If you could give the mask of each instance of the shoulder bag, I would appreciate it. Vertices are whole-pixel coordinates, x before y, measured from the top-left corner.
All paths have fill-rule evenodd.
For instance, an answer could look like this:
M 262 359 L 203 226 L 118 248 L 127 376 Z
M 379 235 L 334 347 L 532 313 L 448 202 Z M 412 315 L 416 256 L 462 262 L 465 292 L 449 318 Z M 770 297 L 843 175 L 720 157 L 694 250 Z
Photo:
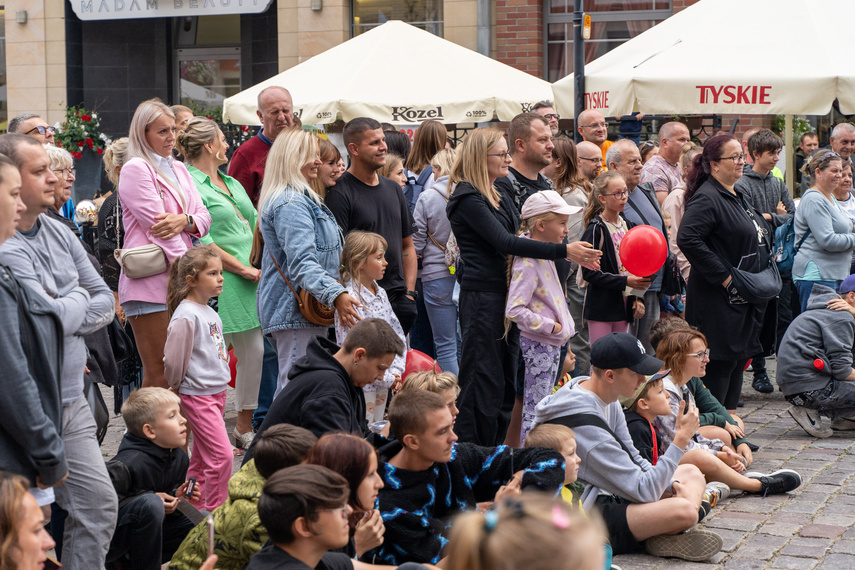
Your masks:
M 165 253 L 161 247 L 155 244 L 146 244 L 137 247 L 125 249 L 115 249 L 114 255 L 125 276 L 132 279 L 139 279 L 163 273 L 168 269 L 168 260 Z M 154 173 L 161 201 L 166 211 L 162 188 Z M 118 228 L 118 218 L 119 198 L 117 195 L 116 207 Z M 121 241 L 117 237 L 117 244 Z
M 273 263 L 280 275 L 291 290 L 296 298 L 301 315 L 308 321 L 313 324 L 328 327 L 334 325 L 334 317 L 335 309 L 324 304 L 319 301 L 306 290 L 302 288 L 298 293 L 284 274 L 271 252 L 268 252 Z

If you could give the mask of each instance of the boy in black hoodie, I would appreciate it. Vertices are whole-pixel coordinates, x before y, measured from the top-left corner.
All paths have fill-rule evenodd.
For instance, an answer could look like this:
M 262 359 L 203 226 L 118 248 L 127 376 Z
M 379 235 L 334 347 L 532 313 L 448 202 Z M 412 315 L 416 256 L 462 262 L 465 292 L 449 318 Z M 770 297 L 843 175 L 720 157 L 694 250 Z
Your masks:
M 297 361 L 288 374 L 289 382 L 272 403 L 252 445 L 245 455 L 243 465 L 253 457 L 253 447 L 259 435 L 270 426 L 286 423 L 307 429 L 319 437 L 328 432 L 339 431 L 363 436 L 367 433 L 365 403 L 361 387 L 382 379 L 386 370 L 392 363 L 395 355 L 402 355 L 405 347 L 390 325 L 381 319 L 369 318 L 360 321 L 352 327 L 341 347 L 321 336 L 314 337 L 308 344 L 306 355 Z
M 662 378 L 642 384 L 631 398 L 620 398 L 626 419 L 627 428 L 631 436 L 634 445 L 644 459 L 656 466 L 658 459 L 665 451 L 662 439 L 658 429 L 653 422 L 658 415 L 670 415 L 671 411 L 668 393 L 664 388 Z
M 107 557 L 107 568 L 140 569 L 156 569 L 170 559 L 194 524 L 183 514 L 177 510 L 179 501 L 184 499 L 187 488 L 186 476 L 190 460 L 182 448 L 187 438 L 186 421 L 180 413 L 180 400 L 177 395 L 163 388 L 148 387 L 132 392 L 121 408 L 128 431 L 124 436 L 116 456 L 108 462 L 108 469 L 119 499 L 119 509 L 117 525 Z M 197 486 L 192 492 L 189 502 L 194 503 L 200 499 L 200 492 Z

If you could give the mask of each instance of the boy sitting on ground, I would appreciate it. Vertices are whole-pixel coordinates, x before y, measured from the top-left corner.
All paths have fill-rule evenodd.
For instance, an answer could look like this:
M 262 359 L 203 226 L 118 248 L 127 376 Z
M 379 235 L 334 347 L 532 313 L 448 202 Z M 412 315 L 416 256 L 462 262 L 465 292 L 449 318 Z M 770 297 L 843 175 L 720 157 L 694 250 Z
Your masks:
M 189 464 L 189 458 L 182 448 L 187 440 L 186 421 L 180 411 L 180 400 L 177 395 L 164 388 L 147 387 L 131 392 L 121 410 L 127 429 L 116 456 L 108 462 L 108 469 L 119 499 L 119 508 L 117 524 L 107 557 L 107 568 L 157 568 L 169 560 L 181 542 L 194 525 L 186 516 L 177 510 L 187 488 L 185 479 Z M 201 498 L 198 488 L 193 490 L 188 502 L 195 503 Z
M 260 521 L 257 513 L 258 501 L 264 483 L 276 471 L 302 463 L 317 439 L 309 430 L 288 424 L 278 424 L 271 427 L 258 436 L 255 446 L 255 456 L 240 469 L 230 480 L 228 485 L 229 497 L 224 504 L 213 511 L 215 533 L 214 552 L 218 557 L 217 568 L 221 570 L 243 570 L 248 564 L 251 556 L 260 550 L 267 540 L 269 534 Z M 202 522 L 187 535 L 170 563 L 169 570 L 195 570 L 208 556 L 208 531 L 206 522 Z
M 379 506 L 386 528 L 383 546 L 365 554 L 362 558 L 393 565 L 408 561 L 436 564 L 447 539 L 448 521 L 454 514 L 476 508 L 477 503 L 494 500 L 500 488 L 517 476 L 519 487 L 554 492 L 560 487 L 565 477 L 562 457 L 556 450 L 540 448 L 514 449 L 506 446 L 484 447 L 469 443 L 456 443 L 452 413 L 442 396 L 426 390 L 404 389 L 393 399 L 389 411 L 391 434 L 397 439 L 380 449 L 381 462 L 378 471 L 384 478 L 385 486 L 379 492 Z

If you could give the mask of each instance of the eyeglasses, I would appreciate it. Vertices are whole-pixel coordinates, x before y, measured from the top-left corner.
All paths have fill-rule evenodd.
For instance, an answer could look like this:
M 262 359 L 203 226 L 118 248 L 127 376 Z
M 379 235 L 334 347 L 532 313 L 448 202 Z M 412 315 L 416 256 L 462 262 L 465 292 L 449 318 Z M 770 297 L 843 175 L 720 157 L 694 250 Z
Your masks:
M 727 157 L 721 157 L 716 160 L 720 161 L 729 160 L 727 159 L 732 160 L 734 164 L 745 161 L 745 154 L 744 153 L 740 154 Z
M 688 356 L 695 356 L 698 360 L 702 362 L 709 359 L 710 352 L 709 348 L 705 350 L 697 353 L 692 353 Z
M 598 165 L 602 165 L 604 161 L 600 158 L 588 158 L 580 156 L 578 158 L 582 160 L 588 161 L 594 163 Z
M 560 119 L 560 115 L 556 113 L 551 113 L 553 114 L 547 114 L 543 115 L 544 118 L 549 119 L 553 119 L 558 120 Z
M 43 127 L 45 126 L 36 126 L 29 130 L 24 133 L 24 134 L 28 135 L 36 131 L 40 134 L 43 135 L 47 134 L 47 131 L 54 135 L 56 128 L 51 126 Z
M 585 128 L 605 128 L 607 127 L 607 123 L 603 122 L 604 123 L 597 123 L 589 125 L 580 125 L 580 127 Z
M 630 191 L 626 190 L 622 190 L 624 191 L 620 191 L 608 194 L 603 194 L 603 196 L 610 196 L 618 198 L 623 198 L 628 196 Z
M 487 156 L 491 156 L 498 157 L 505 159 L 510 156 L 510 152 L 506 151 L 502 153 L 488 153 Z
M 76 169 L 72 168 L 67 168 L 63 169 L 52 169 L 52 172 L 59 173 L 66 178 L 76 177 Z
M 656 143 L 653 141 L 646 141 L 640 145 L 642 146 L 640 147 L 652 147 L 656 146 Z
M 319 511 L 332 512 L 341 512 L 342 516 L 347 516 L 348 514 L 347 512 L 349 507 L 347 504 L 343 506 L 335 508 L 326 508 L 318 509 Z

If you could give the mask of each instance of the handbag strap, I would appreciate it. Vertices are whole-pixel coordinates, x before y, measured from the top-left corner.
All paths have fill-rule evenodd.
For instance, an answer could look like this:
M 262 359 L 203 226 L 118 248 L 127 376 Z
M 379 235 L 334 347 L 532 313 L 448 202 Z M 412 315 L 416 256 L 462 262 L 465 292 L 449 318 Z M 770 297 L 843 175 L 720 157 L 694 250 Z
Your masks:
M 303 304 L 297 292 L 284 274 L 272 253 L 273 252 L 268 252 L 271 259 L 274 265 L 285 282 L 292 291 L 297 301 L 298 305 L 302 310 Z
M 429 230 L 426 230 L 429 238 L 440 250 L 444 252 L 446 251 L 446 247 L 442 245 L 437 241 Z M 436 191 L 445 201 L 447 204 L 450 199 L 437 189 L 435 185 L 431 188 Z
M 571 428 L 577 428 L 581 426 L 594 426 L 607 431 L 627 454 L 632 462 L 640 467 L 629 448 L 627 446 L 608 425 L 603 418 L 594 414 L 582 413 L 553 418 L 544 423 L 562 425 Z

